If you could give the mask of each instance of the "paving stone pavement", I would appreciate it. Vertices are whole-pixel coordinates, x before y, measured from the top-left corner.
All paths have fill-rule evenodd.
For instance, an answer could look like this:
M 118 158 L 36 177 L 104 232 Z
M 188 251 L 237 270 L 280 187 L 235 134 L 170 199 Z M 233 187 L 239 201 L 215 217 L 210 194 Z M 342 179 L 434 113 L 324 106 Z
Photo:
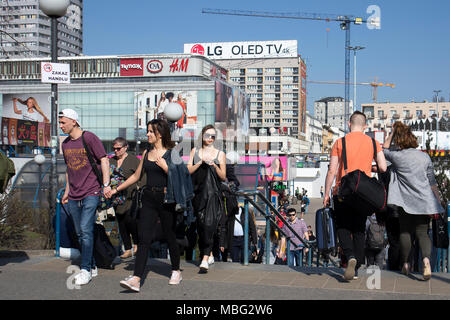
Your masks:
M 119 261 L 114 270 L 99 270 L 99 275 L 88 284 L 78 289 L 72 287 L 74 273 L 68 272 L 68 268 L 75 268 L 69 260 L 54 257 L 52 253 L 42 251 L 17 256 L 13 254 L 0 254 L 0 300 L 22 299 L 33 300 L 45 300 L 49 299 L 62 300 L 149 300 L 198 301 L 209 300 L 232 301 L 251 301 L 255 300 L 274 301 L 299 300 L 450 300 L 450 273 L 434 273 L 430 281 L 423 281 L 420 274 L 403 275 L 397 272 L 382 270 L 378 273 L 370 273 L 365 270 L 360 270 L 359 279 L 347 282 L 342 279 L 343 270 L 338 268 L 303 268 L 273 265 L 257 264 L 244 265 L 235 263 L 216 262 L 207 274 L 199 274 L 199 267 L 191 262 L 181 261 L 183 281 L 177 286 L 169 286 L 170 268 L 170 260 L 148 259 L 147 272 L 140 294 L 133 293 L 120 287 L 118 282 L 133 273 L 134 260 Z M 311 199 L 311 204 L 304 218 L 307 224 L 314 226 L 315 211 L 322 206 L 321 199 Z
M 133 293 L 120 287 L 118 282 L 133 273 L 134 259 L 116 265 L 115 270 L 99 270 L 99 275 L 88 284 L 79 289 L 73 288 L 73 273 L 66 273 L 71 265 L 71 261 L 51 256 L 24 256 L 15 258 L 0 258 L 0 300 L 20 299 L 43 300 L 51 299 L 62 300 L 140 300 L 144 299 L 155 300 L 189 300 L 193 301 L 208 300 L 320 300 L 324 299 L 331 300 L 450 300 L 450 273 L 435 273 L 430 281 L 423 281 L 420 274 L 413 274 L 407 277 L 399 273 L 381 270 L 377 279 L 375 274 L 360 271 L 358 280 L 347 282 L 342 279 L 343 270 L 336 268 L 293 268 L 285 266 L 252 264 L 245 266 L 241 264 L 218 262 L 211 266 L 208 274 L 199 274 L 198 265 L 182 260 L 181 264 L 183 280 L 179 286 L 168 286 L 170 274 L 170 261 L 160 259 L 149 259 L 146 277 L 139 294 Z

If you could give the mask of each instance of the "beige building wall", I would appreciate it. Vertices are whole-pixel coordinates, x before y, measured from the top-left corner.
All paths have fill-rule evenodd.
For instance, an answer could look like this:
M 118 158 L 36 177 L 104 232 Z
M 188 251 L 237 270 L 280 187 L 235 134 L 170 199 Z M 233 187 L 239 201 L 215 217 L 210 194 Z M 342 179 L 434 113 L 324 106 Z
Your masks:
M 449 117 L 450 102 L 431 102 L 423 101 L 425 102 L 397 103 L 372 103 L 362 104 L 362 112 L 366 114 L 368 121 L 368 126 L 372 131 L 385 130 L 392 127 L 392 124 L 396 121 L 410 121 L 424 119 L 436 115 L 440 118 L 443 117 Z

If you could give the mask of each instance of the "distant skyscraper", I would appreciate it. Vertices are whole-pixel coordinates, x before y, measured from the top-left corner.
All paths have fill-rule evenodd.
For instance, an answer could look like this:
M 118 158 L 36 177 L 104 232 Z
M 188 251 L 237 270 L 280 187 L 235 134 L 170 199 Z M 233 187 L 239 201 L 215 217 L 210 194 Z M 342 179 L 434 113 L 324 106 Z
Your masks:
M 10 0 L 0 0 L 0 58 L 46 57 L 51 55 L 51 24 L 50 20 L 39 8 L 39 0 L 22 0 L 18 1 Z M 58 56 L 75 56 L 82 53 L 83 45 L 82 19 L 83 5 L 83 0 L 71 0 L 66 16 L 58 19 Z
M 345 107 L 344 98 L 340 97 L 327 97 L 320 100 L 314 102 L 314 117 L 320 121 L 325 124 L 345 130 L 345 123 L 353 112 L 353 101 L 350 100 L 349 105 L 349 113 L 346 120 L 345 111 Z

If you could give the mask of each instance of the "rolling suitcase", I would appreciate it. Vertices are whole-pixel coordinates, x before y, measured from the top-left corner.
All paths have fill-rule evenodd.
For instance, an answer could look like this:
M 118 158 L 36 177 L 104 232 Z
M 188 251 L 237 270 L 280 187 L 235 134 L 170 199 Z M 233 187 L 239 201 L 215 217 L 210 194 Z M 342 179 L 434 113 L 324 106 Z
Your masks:
M 94 228 L 94 256 L 95 262 L 97 267 L 105 269 L 114 269 L 113 261 L 117 255 L 115 249 L 106 233 L 104 226 L 100 224 L 95 223 Z
M 316 227 L 316 237 L 317 247 L 319 251 L 322 255 L 327 256 L 331 254 L 336 257 L 337 251 L 337 239 L 336 234 L 335 223 L 333 217 L 332 208 L 323 208 L 316 211 L 315 225 Z

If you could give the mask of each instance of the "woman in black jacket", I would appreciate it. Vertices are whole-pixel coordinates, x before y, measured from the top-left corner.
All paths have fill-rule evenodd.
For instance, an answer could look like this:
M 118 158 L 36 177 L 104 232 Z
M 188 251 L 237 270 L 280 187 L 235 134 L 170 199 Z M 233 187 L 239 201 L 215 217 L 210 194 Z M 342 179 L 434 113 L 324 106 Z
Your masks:
M 219 206 L 223 207 L 222 200 L 217 200 L 217 197 L 211 198 L 211 194 L 215 195 L 220 188 L 219 182 L 226 180 L 226 160 L 225 153 L 215 148 L 214 145 L 217 135 L 215 128 L 211 125 L 207 125 L 202 130 L 199 140 L 201 143 L 201 148 L 192 148 L 189 161 L 187 167 L 192 176 L 192 180 L 195 196 L 192 202 L 197 219 L 198 225 L 199 243 L 202 260 L 200 264 L 200 271 L 204 273 L 208 271 L 210 264 L 214 263 L 214 257 L 212 256 L 213 236 L 217 232 L 218 224 L 221 219 L 221 214 L 223 214 L 223 208 L 219 208 L 219 212 L 208 212 L 208 205 L 211 205 L 211 201 L 218 201 L 215 207 Z

